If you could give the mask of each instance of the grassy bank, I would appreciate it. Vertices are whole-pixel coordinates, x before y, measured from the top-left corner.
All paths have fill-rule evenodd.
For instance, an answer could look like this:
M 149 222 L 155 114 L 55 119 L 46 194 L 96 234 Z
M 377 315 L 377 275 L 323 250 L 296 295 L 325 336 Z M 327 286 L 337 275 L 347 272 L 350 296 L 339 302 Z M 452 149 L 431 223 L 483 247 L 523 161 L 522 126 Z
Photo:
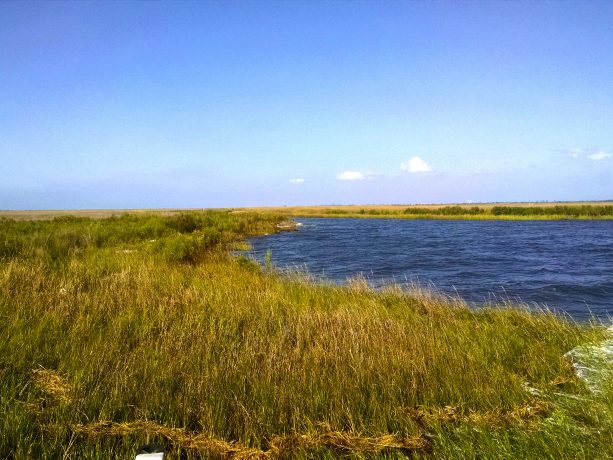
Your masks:
M 393 286 L 376 293 L 358 278 L 346 287 L 314 285 L 303 276 L 285 278 L 246 259 L 226 255 L 243 237 L 276 231 L 283 220 L 280 216 L 220 211 L 169 216 L 147 215 L 94 220 L 71 218 L 33 222 L 0 221 L 0 458 L 83 459 L 131 458 L 137 445 L 156 440 L 169 448 L 170 458 L 406 458 L 609 458 L 613 437 L 613 384 L 592 393 L 576 375 L 565 353 L 580 344 L 598 342 L 606 335 L 602 327 L 575 324 L 546 312 L 530 313 L 523 309 L 491 308 L 475 311 L 460 302 L 438 298 L 423 292 L 408 294 Z

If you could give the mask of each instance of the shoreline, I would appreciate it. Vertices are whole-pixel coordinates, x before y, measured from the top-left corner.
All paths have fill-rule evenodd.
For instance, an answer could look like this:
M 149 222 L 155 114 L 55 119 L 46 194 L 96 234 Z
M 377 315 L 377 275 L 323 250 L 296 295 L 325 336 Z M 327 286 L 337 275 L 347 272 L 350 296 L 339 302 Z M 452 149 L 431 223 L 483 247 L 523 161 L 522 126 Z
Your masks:
M 425 219 L 448 220 L 613 220 L 613 201 L 578 201 L 570 202 L 531 203 L 527 202 L 465 203 L 461 204 L 451 203 L 438 204 L 350 205 L 275 206 L 261 207 L 195 208 L 142 208 L 120 209 L 10 210 L 0 210 L 0 219 L 29 220 L 50 220 L 58 217 L 71 216 L 82 218 L 100 219 L 125 215 L 155 215 L 165 217 L 188 212 L 201 211 L 229 212 L 233 214 L 246 213 L 275 214 L 290 217 L 332 217 L 377 218 Z M 544 212 L 553 207 L 564 209 L 580 208 L 585 210 L 589 209 L 597 213 L 600 208 L 611 207 L 605 215 L 588 215 L 548 214 Z M 505 213 L 497 215 L 491 211 L 496 208 L 516 212 L 519 208 L 532 209 L 540 211 L 523 215 Z M 450 210 L 451 214 L 440 214 L 445 210 Z
M 418 215 L 386 214 L 382 215 L 372 214 L 325 214 L 299 214 L 293 215 L 290 217 L 307 218 L 345 218 L 368 219 L 391 219 L 414 220 L 477 220 L 481 221 L 492 220 L 523 221 L 553 221 L 568 220 L 570 221 L 579 220 L 583 221 L 588 220 L 595 220 L 599 221 L 608 220 L 613 220 L 613 215 L 601 216 L 586 216 L 570 217 L 561 215 L 545 216 L 540 216 L 536 215 L 530 216 L 515 216 L 505 215 L 501 216 L 487 215 L 474 216 L 466 214 L 466 215 L 447 216 L 437 215 Z

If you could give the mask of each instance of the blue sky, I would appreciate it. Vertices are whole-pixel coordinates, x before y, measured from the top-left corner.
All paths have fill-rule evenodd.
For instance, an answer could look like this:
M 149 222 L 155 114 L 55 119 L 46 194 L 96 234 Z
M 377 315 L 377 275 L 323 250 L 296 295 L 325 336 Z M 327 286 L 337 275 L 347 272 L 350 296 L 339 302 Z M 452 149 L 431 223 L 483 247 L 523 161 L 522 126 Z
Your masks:
M 279 2 L 3 2 L 0 10 L 0 209 L 210 207 L 273 205 L 460 202 L 613 199 L 613 2 Z

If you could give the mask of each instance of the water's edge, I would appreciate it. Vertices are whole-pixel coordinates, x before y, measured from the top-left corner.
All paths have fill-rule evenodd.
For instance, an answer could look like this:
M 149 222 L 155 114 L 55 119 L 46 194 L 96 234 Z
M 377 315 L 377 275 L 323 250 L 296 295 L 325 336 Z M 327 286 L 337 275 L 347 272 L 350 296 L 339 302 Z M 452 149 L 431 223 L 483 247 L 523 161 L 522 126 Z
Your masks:
M 431 287 L 445 295 L 458 296 L 474 305 L 510 301 L 562 311 L 577 319 L 585 320 L 593 316 L 607 320 L 613 315 L 613 221 L 459 221 L 387 219 L 315 218 L 297 219 L 298 231 L 281 233 L 250 239 L 252 257 L 263 263 L 267 251 L 271 251 L 273 264 L 281 270 L 298 268 L 311 274 L 314 279 L 342 283 L 361 274 L 375 288 L 394 283 L 406 288 L 416 285 Z

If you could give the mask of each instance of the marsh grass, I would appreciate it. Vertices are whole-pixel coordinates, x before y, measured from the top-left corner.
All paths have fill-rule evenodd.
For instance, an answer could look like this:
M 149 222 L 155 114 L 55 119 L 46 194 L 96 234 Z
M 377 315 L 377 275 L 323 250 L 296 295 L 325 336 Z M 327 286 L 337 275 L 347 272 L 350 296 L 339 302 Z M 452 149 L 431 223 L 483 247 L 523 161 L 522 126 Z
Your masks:
M 409 206 L 395 205 L 370 205 L 362 206 L 356 205 L 287 207 L 279 208 L 245 208 L 247 209 L 287 216 L 304 217 L 373 218 L 461 220 L 567 220 L 571 219 L 582 220 L 608 220 L 613 219 L 613 204 L 609 202 L 577 202 L 573 203 L 527 203 L 440 205 L 413 205 Z
M 93 221 L 86 219 L 30 223 L 5 221 L 1 224 L 4 247 L 0 273 L 0 458 L 132 458 L 137 445 L 154 440 L 165 444 L 172 458 L 380 458 L 428 457 L 451 458 L 609 458 L 612 440 L 612 388 L 593 394 L 575 374 L 565 353 L 580 344 L 597 343 L 606 336 L 599 324 L 578 324 L 547 311 L 532 312 L 520 307 L 470 309 L 466 304 L 421 291 L 407 293 L 393 286 L 376 292 L 358 278 L 348 286 L 316 285 L 303 276 L 280 276 L 271 265 L 264 269 L 246 259 L 229 257 L 227 251 L 245 236 L 274 231 L 281 218 L 243 213 L 212 212 L 179 219 L 144 216 Z M 183 249 L 172 249 L 170 258 L 165 251 L 177 237 L 195 241 L 196 249 L 186 258 Z M 205 235 L 216 235 L 214 244 L 202 243 Z

